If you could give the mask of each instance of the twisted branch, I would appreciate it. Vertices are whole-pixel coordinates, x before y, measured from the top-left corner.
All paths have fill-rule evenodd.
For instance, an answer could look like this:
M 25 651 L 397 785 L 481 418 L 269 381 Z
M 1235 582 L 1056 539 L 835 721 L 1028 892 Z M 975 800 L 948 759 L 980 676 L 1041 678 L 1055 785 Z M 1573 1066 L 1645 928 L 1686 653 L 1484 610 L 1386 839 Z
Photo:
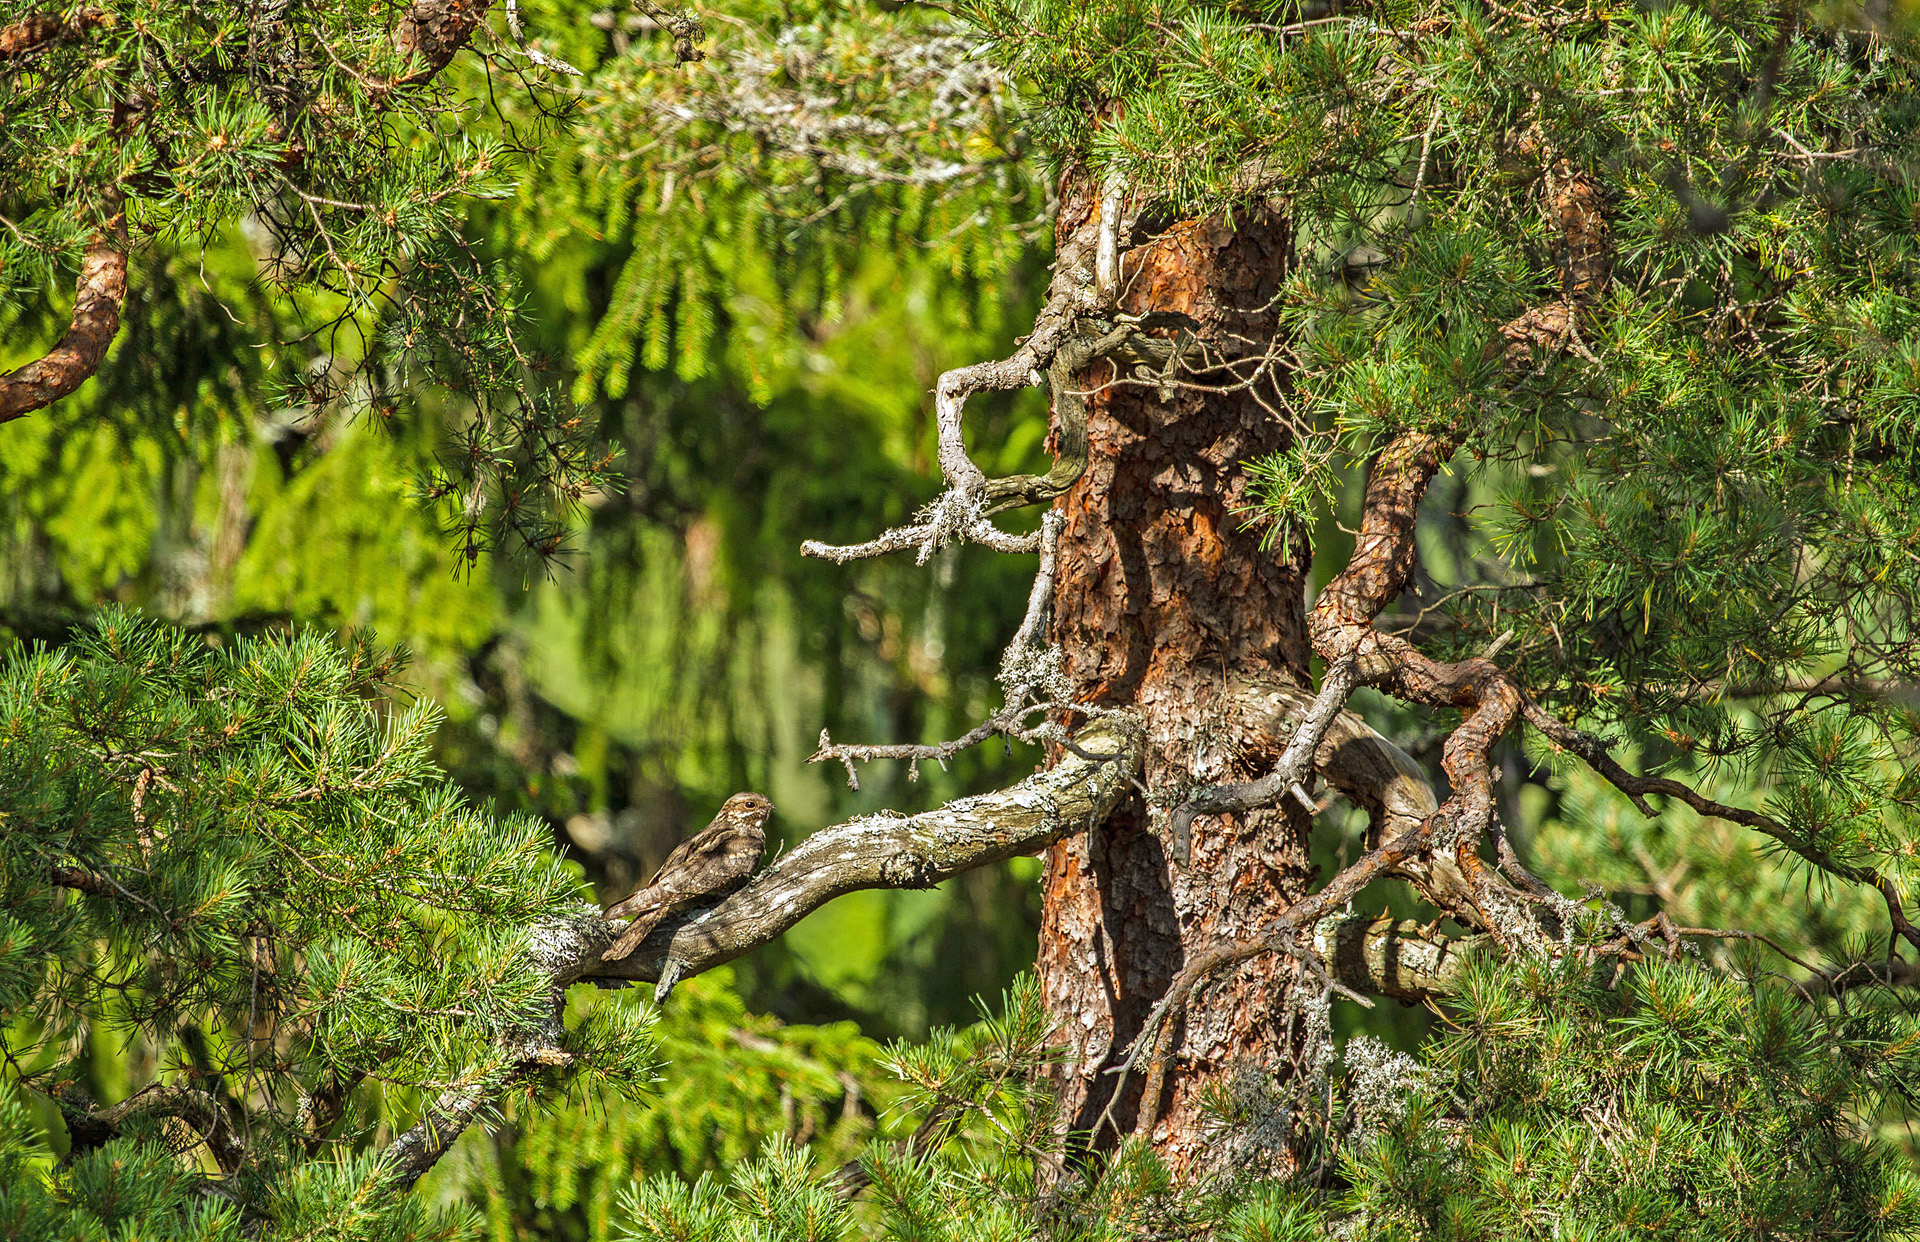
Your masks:
M 128 240 L 123 191 L 115 184 L 99 191 L 102 224 L 84 252 L 69 328 L 55 346 L 39 359 L 0 376 L 0 424 L 40 410 L 75 391 L 97 371 L 117 333 L 127 289 Z

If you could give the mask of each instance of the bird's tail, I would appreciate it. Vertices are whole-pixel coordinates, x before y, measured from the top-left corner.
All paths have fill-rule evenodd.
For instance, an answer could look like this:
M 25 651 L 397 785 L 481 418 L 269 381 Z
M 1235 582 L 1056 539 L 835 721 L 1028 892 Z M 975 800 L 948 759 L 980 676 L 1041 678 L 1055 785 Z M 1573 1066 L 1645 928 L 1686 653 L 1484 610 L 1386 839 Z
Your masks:
M 633 920 L 617 939 L 601 956 L 601 961 L 614 961 L 626 958 L 642 943 L 654 928 L 670 911 L 664 907 L 640 915 Z

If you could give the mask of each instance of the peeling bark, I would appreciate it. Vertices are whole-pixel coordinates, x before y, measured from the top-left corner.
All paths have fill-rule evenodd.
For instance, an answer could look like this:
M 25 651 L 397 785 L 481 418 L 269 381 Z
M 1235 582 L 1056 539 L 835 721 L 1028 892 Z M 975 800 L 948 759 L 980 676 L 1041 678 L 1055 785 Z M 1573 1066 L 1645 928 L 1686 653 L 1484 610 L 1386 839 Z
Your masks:
M 117 333 L 127 289 L 128 238 L 122 193 L 117 186 L 101 192 L 102 227 L 84 253 L 70 328 L 46 355 L 0 377 L 0 424 L 36 411 L 74 392 L 97 371 Z
M 1065 498 L 1052 630 L 1077 700 L 1136 712 L 1146 724 L 1145 785 L 1172 798 L 1196 784 L 1248 780 L 1270 766 L 1277 752 L 1247 748 L 1250 719 L 1232 688 L 1258 677 L 1289 676 L 1305 684 L 1308 647 L 1301 611 L 1308 554 L 1300 541 L 1272 553 L 1236 512 L 1247 505 L 1245 464 L 1286 446 L 1284 431 L 1250 394 L 1158 393 L 1153 385 L 1110 387 L 1118 364 L 1102 361 L 1080 374 L 1077 388 L 1095 391 L 1087 402 L 1087 466 Z M 1184 962 L 1201 945 L 1244 938 L 1302 896 L 1309 882 L 1304 815 L 1271 808 L 1194 820 L 1189 868 L 1176 866 L 1162 837 L 1164 812 L 1150 813 L 1136 798 L 1095 833 L 1065 841 L 1048 853 L 1038 970 L 1045 998 L 1067 1045 L 1056 1083 L 1067 1124 L 1108 1146 L 1125 1133 L 1142 1133 L 1181 1171 L 1242 1154 L 1209 1147 L 1199 1116 L 1199 1093 L 1251 1066 L 1276 1071 L 1297 1051 L 1298 1033 L 1288 1012 L 1289 973 L 1258 962 L 1212 979 L 1159 1058 L 1165 1074 L 1134 1076 L 1116 1102 L 1112 1073 Z M 1120 312 L 1186 316 L 1200 339 L 1270 339 L 1276 327 L 1267 309 L 1290 258 L 1291 233 L 1285 220 L 1251 209 L 1235 217 L 1183 222 L 1125 254 L 1117 277 Z M 1085 187 L 1063 203 L 1059 235 L 1073 236 L 1098 205 Z

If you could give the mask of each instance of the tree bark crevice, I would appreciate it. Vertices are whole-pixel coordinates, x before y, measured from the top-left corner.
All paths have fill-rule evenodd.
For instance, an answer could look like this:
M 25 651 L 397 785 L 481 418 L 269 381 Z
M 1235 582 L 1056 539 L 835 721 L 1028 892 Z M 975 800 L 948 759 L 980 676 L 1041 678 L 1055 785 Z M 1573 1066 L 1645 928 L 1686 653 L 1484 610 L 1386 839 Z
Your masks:
M 1309 555 L 1302 539 L 1272 555 L 1249 520 L 1249 463 L 1287 447 L 1288 431 L 1270 414 L 1271 393 L 1199 391 L 1200 386 L 1126 382 L 1114 363 L 1098 362 L 1077 376 L 1071 388 L 1085 397 L 1087 465 L 1056 507 L 1063 515 L 1051 629 L 1074 700 L 1138 713 L 1146 727 L 1144 782 L 1157 802 L 1197 787 L 1259 778 L 1278 752 L 1248 745 L 1256 723 L 1234 688 L 1261 677 L 1306 682 L 1310 649 L 1300 610 Z M 1161 805 L 1132 802 L 1098 834 L 1067 839 L 1048 853 L 1038 969 L 1041 989 L 1065 1045 L 1055 1080 L 1065 1122 L 1107 1147 L 1124 1134 L 1144 1132 L 1177 1172 L 1240 1159 L 1242 1152 L 1208 1142 L 1201 1120 L 1202 1093 L 1252 1064 L 1285 1064 L 1299 1046 L 1289 980 L 1257 967 L 1207 980 L 1217 995 L 1156 1035 L 1152 1074 L 1117 1075 L 1159 1003 L 1199 946 L 1250 937 L 1308 891 L 1307 817 L 1296 807 L 1193 816 L 1183 867 Z M 1271 306 L 1292 257 L 1292 232 L 1281 215 L 1251 208 L 1234 219 L 1178 223 L 1118 256 L 1115 314 L 1165 326 L 1150 330 L 1184 353 L 1183 341 L 1269 340 L 1280 329 Z M 1099 211 L 1099 187 L 1067 184 L 1057 236 L 1082 236 Z

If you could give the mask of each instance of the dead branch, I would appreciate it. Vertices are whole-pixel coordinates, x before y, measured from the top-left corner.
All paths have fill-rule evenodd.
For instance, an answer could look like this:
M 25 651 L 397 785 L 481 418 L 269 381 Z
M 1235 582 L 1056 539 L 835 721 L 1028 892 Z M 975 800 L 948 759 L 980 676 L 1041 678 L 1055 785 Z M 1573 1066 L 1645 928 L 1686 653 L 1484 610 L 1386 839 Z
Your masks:
M 1130 718 L 1098 720 L 1078 732 L 1063 762 L 1006 790 L 958 800 L 914 817 L 873 815 L 819 831 L 779 859 L 752 883 L 702 912 L 664 922 L 629 957 L 605 963 L 600 956 L 622 929 L 594 912 L 542 926 L 530 938 L 527 951 L 553 984 L 556 1000 L 575 983 L 659 981 L 661 1000 L 674 981 L 721 965 L 767 943 L 832 898 L 866 888 L 921 888 L 1004 858 L 1032 853 L 1102 822 L 1128 794 L 1142 753 L 1142 730 Z M 498 1050 L 498 1058 L 440 1093 L 416 1125 L 397 1138 L 383 1157 L 389 1177 L 400 1190 L 414 1184 L 515 1080 L 568 1059 L 557 1016 L 540 1029 L 517 1033 Z
M 833 897 L 864 888 L 923 888 L 988 863 L 1035 852 L 1103 820 L 1128 793 L 1140 746 L 1139 730 L 1128 717 L 1097 720 L 1074 735 L 1075 746 L 1091 758 L 1071 754 L 1053 769 L 1034 775 L 1007 790 L 961 799 L 915 817 L 872 816 L 820 831 L 797 846 L 738 893 L 687 920 L 662 925 L 626 960 L 595 964 L 590 977 L 656 981 L 670 960 L 682 976 L 698 973 L 739 956 L 772 939 Z
M 998 734 L 1026 741 L 1053 741 L 1065 738 L 1059 727 L 1046 720 L 1031 728 L 1022 724 L 1030 715 L 1074 708 L 1061 673 L 1057 651 L 1038 642 L 1050 604 L 1055 574 L 1058 535 L 1064 519 L 1057 511 L 1048 511 L 1036 536 L 1040 560 L 1022 623 L 1003 654 L 998 678 L 1006 695 L 1004 708 L 960 737 L 937 744 L 834 744 L 825 728 L 810 762 L 838 761 L 845 767 L 851 789 L 859 789 L 855 763 L 887 758 L 905 759 L 917 766 L 909 771 L 909 779 L 916 779 L 919 760 L 943 761 Z M 1085 709 L 1091 716 L 1104 714 L 1098 709 Z
M 1321 689 L 1303 716 L 1293 724 L 1293 733 L 1270 774 L 1250 782 L 1228 785 L 1203 786 L 1190 792 L 1186 800 L 1170 813 L 1169 825 L 1175 858 L 1184 866 L 1190 854 L 1190 825 L 1195 814 L 1236 813 L 1273 804 L 1291 791 L 1311 812 L 1315 807 L 1303 784 L 1322 741 L 1335 718 L 1342 712 L 1355 684 L 1358 669 L 1351 659 L 1338 661 L 1327 669 Z
M 72 1144 L 72 1156 L 94 1149 L 118 1136 L 127 1123 L 139 1117 L 166 1118 L 177 1123 L 182 1150 L 194 1145 L 204 1145 L 225 1175 L 237 1173 L 246 1155 L 242 1143 L 222 1103 L 208 1092 L 173 1084 L 153 1083 L 116 1105 L 101 1109 L 77 1109 L 65 1098 L 59 1102 Z
M 532 46 L 520 23 L 518 9 L 518 0 L 506 0 L 505 17 L 509 32 L 522 53 L 531 63 L 571 76 L 583 76 L 582 71 L 570 64 L 540 51 Z
M 1435 933 L 1430 926 L 1410 920 L 1395 920 L 1384 914 L 1376 918 L 1357 915 L 1335 921 L 1324 921 L 1313 928 L 1307 943 L 1326 962 L 1333 979 L 1353 991 L 1413 1003 L 1440 999 L 1457 994 L 1461 974 L 1471 953 L 1491 943 L 1486 936 L 1448 937 Z

